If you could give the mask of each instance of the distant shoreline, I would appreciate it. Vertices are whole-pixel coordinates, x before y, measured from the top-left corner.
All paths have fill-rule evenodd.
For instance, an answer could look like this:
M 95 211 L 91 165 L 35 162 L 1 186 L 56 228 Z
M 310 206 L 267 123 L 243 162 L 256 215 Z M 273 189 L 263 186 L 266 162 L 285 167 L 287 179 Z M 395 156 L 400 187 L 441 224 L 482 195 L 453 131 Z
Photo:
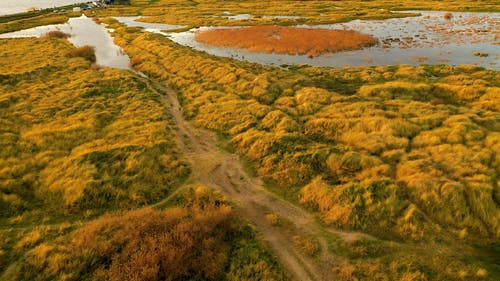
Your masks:
M 55 0 L 51 1 L 37 0 L 33 1 L 33 0 L 28 1 L 26 0 L 2 0 L 0 3 L 0 17 L 18 14 L 22 14 L 27 12 L 29 8 L 34 8 L 42 10 L 47 9 L 56 8 L 81 4 L 86 3 L 86 1 L 78 0 Z

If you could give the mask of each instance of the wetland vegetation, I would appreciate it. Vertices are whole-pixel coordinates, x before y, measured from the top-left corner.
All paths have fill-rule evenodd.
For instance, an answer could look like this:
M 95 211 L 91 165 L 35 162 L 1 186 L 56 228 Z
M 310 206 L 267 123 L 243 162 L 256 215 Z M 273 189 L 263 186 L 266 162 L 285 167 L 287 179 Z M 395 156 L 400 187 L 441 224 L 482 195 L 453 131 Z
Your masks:
M 345 50 L 353 50 L 374 45 L 379 41 L 371 35 L 362 34 L 352 30 L 345 30 L 311 29 L 291 27 L 267 26 L 254 26 L 245 28 L 216 29 L 204 31 L 200 31 L 195 34 L 195 40 L 210 45 L 241 48 L 254 52 L 273 53 L 295 55 L 306 55 L 309 57 L 316 57 L 325 53 L 332 53 Z
M 143 15 L 145 21 L 181 26 L 255 26 L 248 30 L 272 29 L 289 30 L 281 26 L 343 22 L 353 19 L 380 19 L 408 16 L 391 10 L 487 11 L 499 13 L 500 8 L 495 1 L 324 1 L 155 1 L 137 0 L 128 5 L 117 5 L 95 11 L 95 16 L 112 31 L 113 40 L 130 58 L 130 69 L 107 68 L 96 64 L 95 50 L 89 46 L 75 47 L 63 32 L 53 32 L 37 38 L 0 39 L 0 280 L 423 280 L 497 280 L 500 276 L 500 157 L 500 73 L 498 69 L 471 65 L 401 65 L 331 68 L 298 65 L 271 66 L 216 56 L 178 44 L 167 37 L 123 24 L 112 17 Z M 22 19 L 0 20 L 0 33 L 65 21 L 70 14 L 59 15 L 47 14 Z M 242 19 L 231 17 L 240 14 L 253 14 Z

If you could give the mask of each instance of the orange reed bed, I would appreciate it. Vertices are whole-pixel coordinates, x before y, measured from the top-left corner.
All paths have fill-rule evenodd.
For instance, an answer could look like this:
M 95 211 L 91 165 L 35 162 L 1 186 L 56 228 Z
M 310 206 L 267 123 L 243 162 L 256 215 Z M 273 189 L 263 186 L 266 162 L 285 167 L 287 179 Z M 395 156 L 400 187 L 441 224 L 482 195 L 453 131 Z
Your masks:
M 222 47 L 227 47 L 242 48 L 254 52 L 276 53 L 294 55 L 298 54 L 302 55 L 306 54 L 310 57 L 318 56 L 324 53 L 335 52 L 345 50 L 353 50 L 360 49 L 377 44 L 378 40 L 374 37 L 351 30 L 341 30 L 319 29 L 273 26 L 253 26 L 249 27 L 224 29 L 217 29 L 204 31 L 200 31 L 195 34 L 195 40 L 204 44 Z

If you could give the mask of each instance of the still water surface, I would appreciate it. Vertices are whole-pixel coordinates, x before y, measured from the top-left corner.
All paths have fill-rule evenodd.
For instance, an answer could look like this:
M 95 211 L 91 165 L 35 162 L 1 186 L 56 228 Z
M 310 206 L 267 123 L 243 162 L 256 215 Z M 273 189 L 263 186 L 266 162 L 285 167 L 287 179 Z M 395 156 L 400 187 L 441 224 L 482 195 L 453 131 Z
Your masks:
M 0 38 L 11 38 L 34 37 L 39 37 L 44 35 L 51 31 L 58 30 L 70 34 L 69 41 L 78 47 L 80 46 L 89 45 L 94 47 L 98 65 L 123 69 L 129 69 L 129 58 L 120 47 L 114 44 L 113 39 L 103 25 L 96 24 L 93 20 L 83 15 L 78 18 L 70 18 L 68 22 L 64 24 L 41 26 L 33 28 L 10 33 L 0 34 Z
M 299 26 L 311 28 L 351 29 L 377 37 L 380 41 L 377 46 L 355 51 L 346 51 L 309 58 L 305 55 L 292 55 L 268 53 L 253 53 L 242 49 L 214 47 L 197 42 L 194 38 L 195 32 L 215 28 L 231 28 L 229 27 L 202 27 L 185 32 L 169 33 L 167 31 L 181 26 L 138 22 L 136 17 L 115 17 L 126 25 L 143 27 L 145 31 L 159 33 L 178 43 L 215 55 L 234 58 L 269 65 L 290 65 L 303 64 L 328 67 L 391 65 L 406 64 L 410 65 L 429 64 L 449 64 L 453 65 L 470 64 L 498 70 L 500 66 L 500 13 L 454 13 L 451 21 L 444 18 L 444 12 L 422 12 L 420 17 L 399 18 L 384 20 L 356 20 L 346 23 L 312 26 Z M 65 24 L 38 27 L 13 33 L 0 34 L 0 38 L 41 36 L 52 30 L 59 30 L 73 35 L 68 39 L 77 46 L 90 45 L 96 48 L 97 64 L 118 68 L 129 68 L 129 59 L 122 49 L 114 44 L 108 30 L 83 15 L 79 18 L 72 18 Z M 473 53 L 479 53 L 484 56 L 477 56 Z
M 185 32 L 168 34 L 173 41 L 214 55 L 235 58 L 268 65 L 289 65 L 304 64 L 317 66 L 332 67 L 386 65 L 406 64 L 410 65 L 431 64 L 449 64 L 453 65 L 470 64 L 500 70 L 500 13 L 478 13 L 454 12 L 451 20 L 444 19 L 445 12 L 436 12 L 424 11 L 419 17 L 399 18 L 384 20 L 356 20 L 346 23 L 298 27 L 337 29 L 351 29 L 377 37 L 380 41 L 377 46 L 360 50 L 346 51 L 309 58 L 305 55 L 292 55 L 268 53 L 253 53 L 242 49 L 208 46 L 193 39 L 196 32 L 216 28 L 230 28 L 228 27 L 203 27 Z M 478 52 L 485 56 L 477 56 Z
M 14 14 L 24 12 L 30 8 L 40 8 L 38 9 L 51 8 L 85 2 L 87 2 L 83 0 L 0 0 L 0 15 Z

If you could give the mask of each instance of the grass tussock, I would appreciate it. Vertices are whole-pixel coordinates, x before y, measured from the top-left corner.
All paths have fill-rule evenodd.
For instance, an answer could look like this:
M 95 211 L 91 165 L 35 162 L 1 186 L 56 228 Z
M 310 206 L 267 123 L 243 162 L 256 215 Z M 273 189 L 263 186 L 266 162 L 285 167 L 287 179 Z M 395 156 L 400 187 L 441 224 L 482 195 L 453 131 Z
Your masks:
M 254 230 L 236 221 L 229 205 L 221 195 L 203 186 L 190 189 L 174 202 L 174 207 L 164 211 L 138 207 L 157 202 L 166 196 L 184 180 L 190 171 L 179 153 L 159 96 L 150 90 L 142 79 L 126 71 L 110 69 L 91 70 L 89 61 L 65 56 L 75 48 L 65 40 L 42 38 L 4 40 L 0 46 L 0 52 L 8 57 L 0 66 L 0 121 L 0 226 L 0 273 L 12 265 L 15 269 L 1 276 L 7 280 L 130 280 L 200 279 L 207 280 L 286 280 L 284 273 L 271 255 L 257 243 Z
M 70 35 L 61 31 L 55 30 L 53 31 L 48 32 L 45 36 L 49 37 L 50 38 L 68 38 L 69 36 Z
M 23 261 L 17 276 L 18 280 L 49 279 L 80 280 L 84 279 L 95 280 L 262 280 L 285 280 L 281 270 L 273 261 L 254 241 L 254 235 L 252 231 L 236 222 L 230 206 L 225 202 L 221 195 L 203 186 L 197 186 L 187 191 L 182 198 L 182 206 L 174 207 L 161 211 L 149 208 L 104 216 L 52 242 L 41 243 L 32 250 Z M 251 277 L 245 272 L 252 268 Z M 243 259 L 247 254 L 249 258 Z
M 252 52 L 258 52 L 273 53 L 295 55 L 306 55 L 310 57 L 315 57 L 325 53 L 336 52 L 344 50 L 353 50 L 374 45 L 379 41 L 370 35 L 362 34 L 352 30 L 335 30 L 272 26 L 253 26 L 251 27 L 224 29 L 217 29 L 197 32 L 195 35 L 195 40 L 209 45 L 240 48 L 246 49 Z
M 2 179 L 1 192 L 8 197 L 0 197 L 5 204 L 4 214 L 9 216 L 35 209 L 27 206 L 43 203 L 48 204 L 46 209 L 61 214 L 79 213 L 88 210 L 101 210 L 137 206 L 158 200 L 180 181 L 188 172 L 175 147 L 158 96 L 145 88 L 145 84 L 134 76 L 118 70 L 108 69 L 89 71 L 90 62 L 64 56 L 64 53 L 81 53 L 67 42 L 44 38 L 13 40 L 1 47 L 21 57 L 26 50 L 38 46 L 40 58 L 35 54 L 32 60 L 46 62 L 27 73 L 18 73 L 16 66 L 25 64 L 16 60 L 16 55 L 12 54 L 12 60 L 2 65 L 2 98 L 7 101 L 2 109 L 2 130 L 5 134 L 0 162 Z M 27 75 L 32 79 L 22 82 Z
M 73 49 L 68 54 L 69 57 L 80 57 L 85 59 L 91 62 L 96 62 L 95 48 L 91 46 L 84 46 Z
M 302 188 L 302 203 L 318 207 L 326 222 L 343 227 L 376 230 L 386 234 L 389 225 L 393 235 L 417 240 L 425 239 L 427 231 L 434 231 L 433 225 L 423 222 L 419 212 L 412 211 L 415 207 L 437 219 L 441 225 L 459 231 L 465 228 L 479 236 L 496 237 L 500 234 L 495 197 L 485 199 L 495 191 L 496 164 L 488 160 L 495 154 L 494 149 L 483 145 L 486 139 L 494 138 L 498 114 L 488 109 L 493 96 L 489 93 L 497 91 L 496 72 L 472 68 L 420 67 L 379 67 L 345 70 L 325 70 L 317 68 L 300 68 L 294 72 L 253 68 L 242 63 L 234 65 L 182 49 L 177 50 L 154 36 L 141 35 L 130 41 L 127 52 L 144 58 L 138 69 L 164 78 L 169 73 L 176 73 L 170 80 L 182 94 L 186 116 L 197 125 L 229 134 L 232 143 L 239 152 L 255 164 L 258 174 L 272 184 L 286 188 L 291 186 Z M 456 195 L 430 195 L 441 186 L 453 194 L 451 186 L 461 186 L 489 202 L 468 207 L 465 202 L 479 202 L 455 188 Z M 310 187 L 318 177 L 324 179 L 323 187 L 326 203 L 320 203 L 319 190 Z M 148 62 L 148 58 L 161 57 L 154 69 Z M 433 75 L 441 76 L 436 82 L 427 78 Z M 478 109 L 487 111 L 479 115 L 474 111 Z M 458 210 L 468 210 L 462 216 Z
M 417 276 L 434 280 L 460 279 L 458 270 L 440 276 L 444 263 L 427 262 L 419 247 L 411 248 L 413 241 L 428 245 L 435 243 L 442 245 L 448 263 L 466 260 L 468 275 L 479 267 L 494 268 L 491 259 L 485 258 L 484 263 L 477 262 L 477 253 L 488 255 L 490 244 L 500 235 L 498 201 L 496 148 L 499 116 L 495 106 L 498 101 L 498 72 L 475 67 L 428 66 L 414 67 L 407 66 L 325 69 L 314 67 L 293 67 L 288 70 L 265 67 L 229 59 L 216 58 L 187 48 L 179 47 L 159 36 L 135 33 L 116 25 L 115 39 L 130 55 L 143 58 L 137 69 L 174 86 L 182 98 L 184 113 L 194 124 L 225 134 L 235 150 L 249 161 L 257 173 L 269 184 L 318 213 L 326 224 L 346 229 L 362 230 L 385 239 L 403 241 L 404 257 L 419 256 L 414 262 L 426 270 L 396 269 L 390 274 L 383 269 L 396 259 L 383 253 L 373 269 L 389 280 Z M 469 251 L 456 251 L 465 246 Z M 450 244 L 441 244 L 442 238 Z

